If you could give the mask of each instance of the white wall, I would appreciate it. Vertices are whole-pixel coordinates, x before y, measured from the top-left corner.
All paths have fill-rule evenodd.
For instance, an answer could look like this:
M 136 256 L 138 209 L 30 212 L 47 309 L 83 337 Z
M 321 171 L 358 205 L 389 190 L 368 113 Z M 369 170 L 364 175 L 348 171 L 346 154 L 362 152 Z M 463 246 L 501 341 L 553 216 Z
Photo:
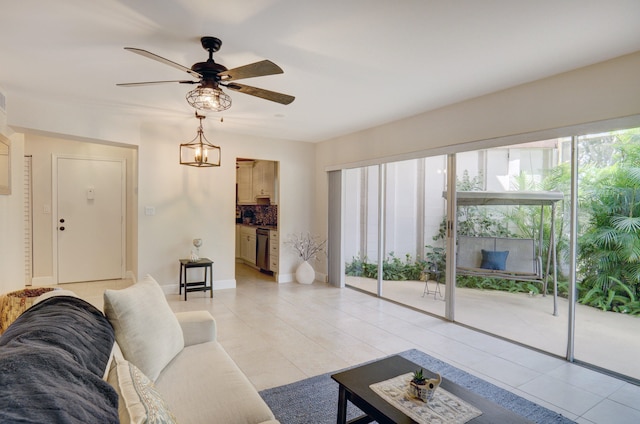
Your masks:
M 297 264 L 296 256 L 284 243 L 290 233 L 309 231 L 312 222 L 314 177 L 313 144 L 274 140 L 226 134 L 217 130 L 215 125 L 204 122 L 204 133 L 210 142 L 221 147 L 221 167 L 199 168 L 178 165 L 179 144 L 190 140 L 196 133 L 197 123 L 195 119 L 187 126 L 163 125 L 156 122 L 144 124 L 141 131 L 139 177 L 139 277 L 149 273 L 162 285 L 177 290 L 179 278 L 179 258 L 187 258 L 192 248 L 192 238 L 203 238 L 200 256 L 214 260 L 214 279 L 216 288 L 235 287 L 235 207 L 236 157 L 244 157 L 280 161 L 279 229 L 280 239 L 280 275 L 282 283 L 291 280 Z M 155 216 L 145 215 L 145 207 L 155 208 Z
M 636 53 L 456 104 L 381 126 L 316 144 L 316 208 L 319 212 L 314 225 L 320 234 L 327 234 L 327 182 L 326 171 L 372 163 L 379 163 L 389 159 L 395 160 L 523 142 L 539 140 L 568 135 L 580 129 L 589 130 L 618 129 L 617 125 L 640 126 L 640 51 Z M 597 121 L 610 121 L 603 124 Z
M 413 155 L 457 145 L 464 150 L 479 148 L 478 141 L 499 139 L 492 146 L 506 144 L 501 138 L 519 136 L 518 141 L 536 141 L 554 137 L 541 137 L 541 133 L 553 132 L 565 134 L 564 128 L 640 114 L 640 52 L 622 57 L 455 104 L 381 126 L 318 143 L 317 160 L 321 173 L 327 165 L 334 168 L 389 157 L 399 160 L 402 155 Z
M 61 136 L 46 136 L 38 134 L 26 133 L 24 154 L 32 156 L 32 173 L 33 223 L 33 285 L 42 285 L 55 284 L 57 278 L 53 274 L 53 224 L 52 217 L 54 213 L 52 202 L 52 154 L 62 154 L 92 157 L 105 157 L 126 160 L 127 186 L 126 202 L 127 206 L 126 249 L 126 271 L 135 274 L 136 270 L 136 246 L 135 242 L 137 197 L 135 193 L 135 182 L 137 155 L 136 149 L 75 140 Z M 44 212 L 46 206 L 49 212 Z
M 24 240 L 23 210 L 24 204 L 23 178 L 24 166 L 23 158 L 24 154 L 24 138 L 18 134 L 14 134 L 9 137 L 10 142 L 11 178 L 12 192 L 8 195 L 0 195 L 0 294 L 24 288 L 25 283 Z
M 442 192 L 446 190 L 446 178 L 447 156 L 435 156 L 425 159 L 425 204 L 424 213 L 425 217 L 424 240 L 424 245 L 436 245 L 432 237 L 439 232 L 442 219 L 446 214 L 446 204 L 442 196 Z
M 294 252 L 287 248 L 286 241 L 289 234 L 310 231 L 313 215 L 314 148 L 312 144 L 224 134 L 208 128 L 205 121 L 205 133 L 211 141 L 222 147 L 222 164 L 220 168 L 199 169 L 178 165 L 179 144 L 190 140 L 196 133 L 197 121 L 180 126 L 173 122 L 164 124 L 153 121 L 142 124 L 140 134 L 134 137 L 139 146 L 127 145 L 128 140 L 117 140 L 121 147 L 106 146 L 88 138 L 71 135 L 42 136 L 39 130 L 28 130 L 29 154 L 34 154 L 34 173 L 40 174 L 37 179 L 50 181 L 50 156 L 53 151 L 60 153 L 110 155 L 110 149 L 126 151 L 128 162 L 139 162 L 139 169 L 131 169 L 133 205 L 138 209 L 130 221 L 134 223 L 128 243 L 128 269 L 138 277 L 150 273 L 169 290 L 177 290 L 179 270 L 178 259 L 188 257 L 192 238 L 201 237 L 205 241 L 200 254 L 214 259 L 216 288 L 235 287 L 235 157 L 247 157 L 280 161 L 280 199 L 279 203 L 280 259 L 279 282 L 292 281 L 298 261 Z M 2 266 L 0 282 L 2 291 L 24 287 L 24 277 L 22 217 L 22 196 L 21 191 L 10 196 L 0 196 L 0 246 Z M 35 244 L 37 263 L 36 281 L 47 282 L 51 281 L 51 215 L 41 216 L 46 199 L 50 199 L 50 186 L 41 186 L 35 200 L 36 219 L 42 226 Z M 22 189 L 22 158 L 25 153 L 24 142 L 20 141 L 12 151 L 12 156 L 19 158 L 19 165 L 13 168 L 12 183 Z M 156 215 L 148 216 L 144 214 L 145 206 L 156 207 Z

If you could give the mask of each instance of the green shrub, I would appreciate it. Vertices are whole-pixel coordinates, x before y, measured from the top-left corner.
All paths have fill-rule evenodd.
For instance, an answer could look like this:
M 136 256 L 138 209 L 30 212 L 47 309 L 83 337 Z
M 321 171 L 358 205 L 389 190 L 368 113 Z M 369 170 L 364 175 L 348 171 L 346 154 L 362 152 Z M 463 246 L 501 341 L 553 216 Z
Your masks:
M 425 266 L 425 261 L 421 260 L 414 261 L 409 254 L 405 255 L 404 261 L 399 258 L 391 251 L 388 256 L 383 261 L 383 280 L 392 281 L 419 280 L 421 273 Z M 349 276 L 359 276 L 369 278 L 377 279 L 378 275 L 378 265 L 375 263 L 369 263 L 365 255 L 364 259 L 360 257 L 354 258 L 350 262 L 345 265 L 345 273 Z

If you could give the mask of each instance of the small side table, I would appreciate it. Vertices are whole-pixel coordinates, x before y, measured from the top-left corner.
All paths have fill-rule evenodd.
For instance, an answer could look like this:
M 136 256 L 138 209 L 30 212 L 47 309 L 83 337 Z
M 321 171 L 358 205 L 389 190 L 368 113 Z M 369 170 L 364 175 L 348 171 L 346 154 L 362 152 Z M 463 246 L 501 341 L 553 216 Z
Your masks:
M 433 263 L 430 263 L 428 268 L 425 268 L 422 273 L 425 277 L 424 278 L 425 284 L 423 293 L 422 297 L 431 293 L 428 286 L 428 282 L 433 278 L 436 283 L 435 291 L 433 291 L 434 299 L 436 301 L 436 295 L 440 295 L 441 298 L 443 298 L 440 288 L 440 278 L 441 272 L 438 268 L 437 264 Z
M 187 301 L 187 292 L 200 291 L 210 291 L 210 297 L 213 298 L 213 261 L 207 258 L 201 258 L 196 261 L 192 261 L 189 259 L 180 259 L 180 289 L 179 293 L 181 294 L 184 286 L 184 300 Z M 204 273 L 202 281 L 188 282 L 187 275 L 187 270 L 190 268 L 203 268 Z M 207 280 L 209 284 L 207 286 Z

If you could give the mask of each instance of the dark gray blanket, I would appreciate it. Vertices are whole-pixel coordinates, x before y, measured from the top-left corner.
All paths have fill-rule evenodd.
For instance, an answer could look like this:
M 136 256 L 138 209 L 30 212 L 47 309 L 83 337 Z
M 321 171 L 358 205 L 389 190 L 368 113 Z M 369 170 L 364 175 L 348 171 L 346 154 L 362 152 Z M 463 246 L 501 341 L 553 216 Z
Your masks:
M 65 296 L 56 296 L 37 304 L 26 311 L 14 322 L 0 338 L 0 423 L 118 423 L 117 407 L 118 397 L 114 389 L 102 379 L 115 339 L 112 327 L 100 311 L 81 299 Z

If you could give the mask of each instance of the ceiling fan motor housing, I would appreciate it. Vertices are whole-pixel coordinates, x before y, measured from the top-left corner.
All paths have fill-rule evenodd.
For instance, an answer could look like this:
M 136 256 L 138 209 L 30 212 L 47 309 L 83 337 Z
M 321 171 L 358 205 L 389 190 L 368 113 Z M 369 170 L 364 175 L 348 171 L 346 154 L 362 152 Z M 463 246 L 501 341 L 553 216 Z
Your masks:
M 214 88 L 218 86 L 218 83 L 221 79 L 218 73 L 229 70 L 224 66 L 213 61 L 213 53 L 219 50 L 222 43 L 220 39 L 216 37 L 204 36 L 201 40 L 202 47 L 209 52 L 209 59 L 205 62 L 199 62 L 194 64 L 191 69 L 203 76 L 201 83 L 201 87 L 207 87 Z
M 226 67 L 222 65 L 217 63 L 213 59 L 209 59 L 205 62 L 200 62 L 195 64 L 190 68 L 194 71 L 202 75 L 202 82 L 201 80 L 203 86 L 216 85 L 221 79 L 219 75 L 220 72 L 227 71 Z

